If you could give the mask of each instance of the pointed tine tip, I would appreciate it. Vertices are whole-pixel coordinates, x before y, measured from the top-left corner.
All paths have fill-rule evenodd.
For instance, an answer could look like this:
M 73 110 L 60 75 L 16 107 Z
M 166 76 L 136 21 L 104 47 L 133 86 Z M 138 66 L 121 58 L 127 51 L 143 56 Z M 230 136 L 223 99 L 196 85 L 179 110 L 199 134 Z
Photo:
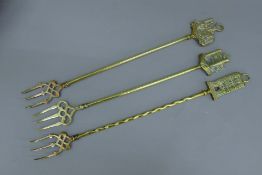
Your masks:
M 35 104 L 26 106 L 25 108 L 28 109 L 34 108 L 40 106 L 42 104 L 37 103 Z
M 37 120 L 36 123 L 38 124 L 40 124 L 44 121 L 40 120 Z
M 39 151 L 41 149 L 39 148 L 35 148 L 31 149 L 31 151 Z
M 29 105 L 24 108 L 29 109 L 33 108 L 32 105 Z
M 26 94 L 26 90 L 25 90 L 20 93 L 22 94 Z
M 55 127 L 62 125 L 62 123 L 60 122 L 56 122 L 58 123 L 52 124 L 51 125 L 41 128 L 39 129 L 41 130 L 45 130 Z
M 48 158 L 50 157 L 45 156 L 43 157 L 36 158 L 33 160 L 43 160 Z
M 30 100 L 44 95 L 44 93 L 42 92 L 39 93 L 25 98 L 26 100 Z
M 20 93 L 24 94 L 28 93 L 41 87 L 42 85 L 42 83 L 40 83 L 30 88 L 26 89 Z
M 23 99 L 27 100 L 30 100 L 31 97 L 26 97 Z
M 53 127 L 47 126 L 39 129 L 41 131 L 47 130 Z
M 57 108 L 57 105 L 52 105 L 54 106 L 49 107 L 46 109 L 44 109 L 44 110 L 33 115 L 33 117 L 36 117 L 49 111 Z
M 36 123 L 38 124 L 40 124 L 44 121 L 40 120 L 37 120 Z
M 42 138 L 38 139 L 30 140 L 30 143 L 36 143 L 40 141 L 41 139 Z
M 51 158 L 56 156 L 60 154 L 62 152 L 60 151 L 55 151 L 49 155 L 42 157 L 34 159 L 35 160 L 39 160 Z
M 52 143 L 50 144 L 42 147 L 31 149 L 31 151 L 38 151 L 49 148 L 53 147 L 55 145 Z
M 43 104 L 44 103 L 39 103 L 41 102 L 34 104 L 29 107 L 34 108 L 39 106 Z
M 49 128 L 44 127 L 42 128 L 38 128 L 39 131 L 43 131 L 49 129 Z
M 30 90 L 33 88 L 29 88 L 25 90 L 20 93 L 25 94 L 33 90 Z
M 53 137 L 52 133 L 51 135 L 50 133 L 49 135 L 42 137 L 38 139 L 33 140 L 29 141 L 32 143 L 36 143 L 40 141 L 48 139 Z
M 40 112 L 33 114 L 32 117 L 37 117 L 43 113 L 41 112 Z
M 59 114 L 57 113 L 52 115 L 37 121 L 35 122 L 40 123 L 56 118 L 59 117 Z
M 38 102 L 32 105 L 31 105 L 25 107 L 26 109 L 30 108 L 34 108 L 44 104 L 46 104 L 45 100 Z
M 36 143 L 38 141 L 34 140 L 30 140 L 29 142 L 32 143 Z

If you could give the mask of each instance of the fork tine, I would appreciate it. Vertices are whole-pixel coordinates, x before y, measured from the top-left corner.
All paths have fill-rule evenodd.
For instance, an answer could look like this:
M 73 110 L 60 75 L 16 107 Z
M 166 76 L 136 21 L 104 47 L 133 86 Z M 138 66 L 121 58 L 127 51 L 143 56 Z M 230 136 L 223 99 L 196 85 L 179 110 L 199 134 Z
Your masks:
M 39 93 L 31 96 L 29 97 L 24 98 L 27 100 L 29 100 L 42 96 L 46 95 L 45 94 L 43 91 Z
M 33 115 L 33 117 L 36 117 L 49 111 L 57 108 L 57 105 L 54 105 L 40 112 Z
M 54 151 L 54 152 L 47 156 L 41 157 L 34 159 L 35 160 L 41 160 L 46 159 L 57 156 L 58 155 L 62 152 L 60 151 Z
M 47 103 L 49 101 L 45 99 L 43 100 L 38 102 L 32 105 L 27 106 L 24 108 L 34 108 Z
M 48 145 L 37 148 L 32 149 L 32 151 L 39 151 L 45 149 L 54 147 L 56 145 L 53 143 L 51 143 Z
M 48 159 L 49 157 L 48 156 L 44 156 L 44 157 L 35 158 L 34 160 L 39 160 Z
M 42 87 L 43 83 L 38 83 L 38 84 L 21 92 L 23 94 L 25 94 L 37 89 Z
M 50 116 L 37 121 L 37 123 L 41 123 L 45 121 L 59 117 L 59 113 L 55 113 L 57 114 L 54 114 Z
M 54 124 L 51 124 L 51 125 L 41 128 L 41 130 L 45 130 L 55 127 L 62 125 L 64 123 L 58 122 Z
M 52 138 L 55 136 L 52 134 L 50 134 L 48 135 L 38 139 L 32 140 L 29 142 L 36 143 L 40 141 L 46 140 L 47 139 Z

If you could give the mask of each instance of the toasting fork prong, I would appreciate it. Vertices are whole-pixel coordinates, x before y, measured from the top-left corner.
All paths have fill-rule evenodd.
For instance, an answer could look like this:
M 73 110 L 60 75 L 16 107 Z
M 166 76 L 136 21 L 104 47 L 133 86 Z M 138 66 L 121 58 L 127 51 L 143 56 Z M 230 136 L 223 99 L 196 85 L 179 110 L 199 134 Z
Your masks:
M 32 149 L 32 151 L 39 151 L 44 149 L 51 148 L 55 147 L 55 144 L 53 143 L 49 144 L 48 145 L 37 148 Z
M 32 105 L 29 105 L 24 108 L 32 108 L 37 107 L 41 105 L 46 104 L 51 100 L 49 99 L 46 99 L 42 100 Z
M 43 91 L 39 93 L 25 98 L 26 100 L 30 100 L 38 97 L 43 96 L 45 95 L 44 91 Z
M 57 113 L 52 115 L 37 121 L 37 123 L 41 123 L 45 121 L 46 121 L 59 117 L 59 114 Z
M 65 124 L 61 122 L 57 122 L 57 123 L 49 125 L 45 127 L 41 128 L 41 130 L 45 130 L 55 127 L 60 126 Z
M 35 143 L 45 140 L 50 139 L 55 137 L 55 134 L 50 134 L 46 136 L 38 139 L 32 140 L 29 142 Z
M 44 110 L 33 115 L 33 117 L 38 117 L 40 115 L 50 111 L 57 108 L 59 106 L 56 105 L 54 105 Z
M 36 85 L 21 92 L 23 94 L 25 94 L 40 88 L 45 84 L 42 82 L 41 82 Z
M 60 154 L 62 151 L 61 152 L 59 151 L 54 151 L 54 152 L 47 156 L 42 157 L 34 159 L 35 160 L 41 160 L 51 158 L 56 156 Z

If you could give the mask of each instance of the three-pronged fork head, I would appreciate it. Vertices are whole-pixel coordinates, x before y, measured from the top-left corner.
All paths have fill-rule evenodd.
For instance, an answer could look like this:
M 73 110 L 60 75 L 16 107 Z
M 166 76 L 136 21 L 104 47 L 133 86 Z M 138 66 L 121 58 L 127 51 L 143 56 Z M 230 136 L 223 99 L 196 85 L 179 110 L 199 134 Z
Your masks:
M 43 97 L 45 98 L 36 103 L 32 105 L 27 106 L 26 108 L 32 108 L 45 104 L 49 103 L 53 98 L 57 98 L 60 97 L 60 93 L 63 88 L 63 86 L 59 84 L 54 80 L 51 81 L 47 82 L 41 82 L 34 86 L 30 88 L 29 88 L 22 92 L 23 94 L 27 94 L 28 93 L 36 90 L 40 90 L 40 92 L 36 94 L 25 98 L 27 100 L 35 99 L 35 98 L 39 97 Z
M 215 32 L 219 32 L 223 31 L 224 28 L 223 25 L 217 23 L 211 18 L 207 18 L 209 19 L 199 20 L 194 21 L 191 23 L 192 33 L 192 38 L 196 39 L 199 43 L 201 46 L 205 46 L 214 42 L 215 38 Z
M 56 113 L 53 114 L 37 121 L 37 123 L 41 123 L 49 120 L 58 118 L 59 120 L 57 123 L 53 124 L 50 125 L 42 128 L 44 130 L 52 128 L 58 126 L 63 125 L 67 125 L 71 124 L 72 120 L 72 119 L 74 115 L 77 110 L 76 108 L 68 104 L 68 102 L 64 101 L 59 101 L 59 102 L 48 108 L 32 116 L 37 117 L 43 114 L 45 114 L 51 112 L 53 111 L 51 110 L 57 110 Z
M 65 132 L 61 132 L 60 134 L 50 134 L 44 137 L 34 140 L 30 141 L 34 143 L 35 143 L 49 139 L 54 139 L 54 141 L 49 143 L 48 145 L 41 147 L 33 149 L 31 150 L 34 151 L 39 151 L 45 149 L 52 148 L 56 148 L 58 149 L 52 152 L 52 153 L 48 155 L 43 157 L 37 158 L 35 160 L 45 159 L 53 157 L 58 155 L 62 153 L 63 151 L 71 149 L 71 145 L 74 140 L 74 137 L 70 136 Z

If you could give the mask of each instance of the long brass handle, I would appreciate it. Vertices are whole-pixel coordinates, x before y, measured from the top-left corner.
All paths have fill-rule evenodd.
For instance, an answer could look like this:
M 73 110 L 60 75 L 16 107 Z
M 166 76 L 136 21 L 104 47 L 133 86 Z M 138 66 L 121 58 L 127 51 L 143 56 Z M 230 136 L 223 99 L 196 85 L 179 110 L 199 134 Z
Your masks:
M 200 63 L 196 66 L 194 66 L 185 70 L 178 72 L 157 80 L 144 84 L 140 86 L 119 92 L 112 95 L 97 99 L 97 100 L 82 104 L 74 107 L 70 105 L 65 101 L 60 101 L 52 106 L 41 112 L 34 115 L 37 116 L 43 114 L 53 109 L 57 109 L 57 113 L 54 114 L 50 116 L 48 116 L 44 118 L 39 121 L 40 123 L 48 120 L 56 118 L 60 118 L 60 121 L 56 123 L 42 128 L 43 129 L 49 129 L 53 127 L 63 125 L 67 125 L 71 124 L 73 116 L 77 111 L 86 109 L 90 107 L 94 106 L 107 101 L 133 93 L 137 92 L 150 87 L 155 86 L 166 81 L 170 80 L 191 72 L 199 69 L 203 69 L 208 75 L 210 75 L 214 73 L 223 69 L 225 62 L 226 64 L 229 60 L 227 54 L 223 53 L 221 49 L 217 49 L 217 50 L 206 53 L 200 54 L 199 59 L 200 59 Z
M 77 77 L 65 82 L 61 84 L 64 88 L 68 87 L 78 82 L 96 75 L 106 71 L 117 67 L 130 62 L 134 61 L 151 54 L 166 48 L 187 40 L 192 39 L 192 35 L 190 34 L 191 35 L 186 35 L 182 37 L 172 41 L 156 47 L 140 53 L 136 55 L 129 57 L 117 62 L 112 64 L 108 66 L 103 67 L 94 71 Z
M 110 100 L 127 95 L 133 93 L 146 89 L 151 87 L 162 83 L 167 81 L 178 77 L 188 73 L 192 72 L 196 70 L 201 69 L 201 66 L 199 65 L 195 66 L 190 68 L 165 77 L 158 80 L 153 81 L 137 87 L 130 89 L 114 94 L 110 96 L 109 96 L 96 100 L 95 101 L 83 104 L 77 107 L 79 109 L 85 109 L 93 106 Z
M 175 106 L 200 97 L 205 96 L 209 94 L 216 100 L 222 96 L 228 94 L 245 87 L 248 82 L 250 78 L 247 74 L 236 72 L 231 74 L 230 74 L 219 79 L 211 82 L 207 82 L 207 86 L 208 86 L 207 90 L 202 91 L 193 95 L 172 102 L 164 105 L 133 116 L 110 123 L 94 129 L 88 130 L 78 134 L 74 135 L 70 135 L 66 132 L 62 132 L 58 134 L 50 134 L 46 136 L 39 139 L 34 140 L 31 142 L 39 142 L 50 138 L 55 140 L 48 145 L 38 148 L 33 149 L 33 151 L 37 151 L 48 148 L 56 146 L 57 150 L 46 156 L 34 159 L 37 160 L 50 158 L 60 154 L 64 151 L 71 149 L 71 144 L 75 141 L 80 139 L 84 137 L 92 135 L 109 129 L 147 116 Z
M 120 120 L 97 128 L 92 130 L 89 130 L 85 132 L 78 134 L 77 134 L 73 136 L 74 140 L 77 140 L 83 137 L 84 137 L 95 134 L 102 131 L 118 126 L 135 120 L 145 117 L 150 115 L 164 110 L 175 106 L 186 102 L 197 98 L 199 97 L 208 95 L 210 92 L 207 90 L 200 92 L 191 96 L 184 98 L 180 100 L 174 101 L 168 104 L 158 107 L 142 113 L 135 115 L 131 117 Z
M 191 33 L 179 38 L 146 51 L 119 61 L 108 66 L 103 67 L 92 72 L 79 76 L 68 81 L 62 83 L 58 83 L 58 82 L 54 80 L 47 82 L 42 82 L 31 88 L 25 90 L 21 93 L 27 93 L 33 91 L 37 89 L 41 89 L 43 90 L 39 93 L 26 98 L 28 100 L 30 100 L 41 96 L 45 96 L 46 98 L 32 105 L 27 106 L 27 108 L 33 108 L 51 102 L 55 98 L 59 98 L 61 95 L 61 91 L 65 88 L 85 79 L 96 75 L 106 71 L 136 60 L 161 50 L 179 43 L 191 39 L 195 39 L 201 46 L 205 46 L 214 42 L 215 36 L 215 32 L 221 31 L 223 30 L 223 26 L 217 23 L 211 18 L 203 20 L 195 21 L 191 22 Z

